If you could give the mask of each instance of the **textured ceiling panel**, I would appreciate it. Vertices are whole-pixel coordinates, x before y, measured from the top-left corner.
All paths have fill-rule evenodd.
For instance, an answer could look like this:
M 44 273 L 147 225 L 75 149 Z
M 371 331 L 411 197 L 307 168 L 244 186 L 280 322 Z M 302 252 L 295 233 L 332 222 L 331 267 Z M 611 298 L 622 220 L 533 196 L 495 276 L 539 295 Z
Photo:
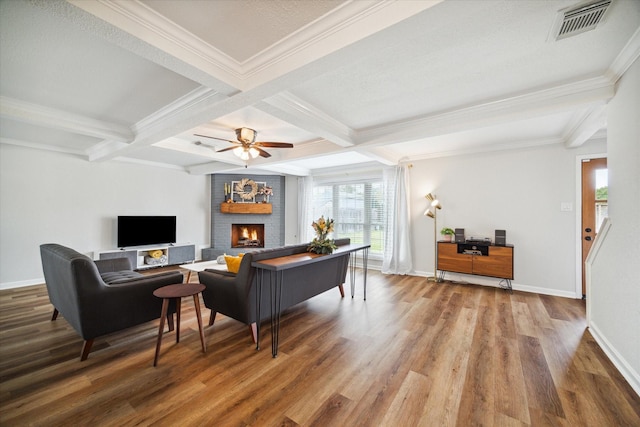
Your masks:
M 183 0 L 179 2 L 148 0 L 143 0 L 144 4 L 186 29 L 196 36 L 225 53 L 237 61 L 242 62 L 265 49 L 341 4 L 343 0 L 219 0 L 213 1 Z
M 62 18 L 51 14 L 45 9 L 21 1 L 2 2 L 0 17 L 1 42 L 0 47 L 1 60 L 0 65 L 0 92 L 6 96 L 110 122 L 132 124 L 199 86 L 193 82 L 127 51 L 108 43 Z

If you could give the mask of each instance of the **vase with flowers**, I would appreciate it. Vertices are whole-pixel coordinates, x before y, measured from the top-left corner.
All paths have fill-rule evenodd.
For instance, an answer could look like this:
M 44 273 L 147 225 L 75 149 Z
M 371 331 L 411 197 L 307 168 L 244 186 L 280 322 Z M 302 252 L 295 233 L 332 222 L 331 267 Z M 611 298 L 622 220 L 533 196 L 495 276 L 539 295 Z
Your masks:
M 326 219 L 322 215 L 318 220 L 313 222 L 312 226 L 316 234 L 316 236 L 310 244 L 307 249 L 309 252 L 313 252 L 319 254 L 331 254 L 337 247 L 334 242 L 334 240 L 328 238 L 328 234 L 334 231 L 334 219 Z

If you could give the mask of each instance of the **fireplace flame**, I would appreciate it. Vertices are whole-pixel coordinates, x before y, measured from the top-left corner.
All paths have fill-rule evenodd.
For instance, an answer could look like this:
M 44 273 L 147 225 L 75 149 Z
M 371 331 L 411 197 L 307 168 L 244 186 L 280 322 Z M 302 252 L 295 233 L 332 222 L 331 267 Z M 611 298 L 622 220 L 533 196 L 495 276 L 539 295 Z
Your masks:
M 256 230 L 252 228 L 251 232 L 247 227 L 241 227 L 241 236 L 243 239 L 258 240 L 258 234 Z

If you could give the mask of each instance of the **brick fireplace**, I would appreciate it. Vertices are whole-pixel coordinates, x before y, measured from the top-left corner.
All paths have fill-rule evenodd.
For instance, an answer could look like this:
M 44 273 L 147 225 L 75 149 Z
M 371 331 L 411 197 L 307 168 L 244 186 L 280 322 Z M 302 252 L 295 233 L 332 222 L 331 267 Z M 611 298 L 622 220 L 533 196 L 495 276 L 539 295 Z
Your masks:
M 268 248 L 283 246 L 285 239 L 284 227 L 285 177 L 276 175 L 220 174 L 212 174 L 211 179 L 211 194 L 210 198 L 211 220 L 211 247 L 202 249 L 202 260 L 212 260 L 223 254 L 235 255 L 242 252 L 263 247 Z M 225 188 L 224 184 L 242 180 L 244 177 L 257 182 L 264 182 L 273 189 L 273 194 L 270 198 L 272 213 L 266 214 L 221 213 L 220 204 L 225 202 Z M 257 233 L 257 239 L 248 238 L 240 239 L 242 244 L 237 244 L 238 236 L 234 244 L 233 229 L 233 224 L 239 228 L 257 224 L 262 226 L 262 234 Z M 260 240 L 262 246 L 253 246 L 257 243 L 252 240 Z

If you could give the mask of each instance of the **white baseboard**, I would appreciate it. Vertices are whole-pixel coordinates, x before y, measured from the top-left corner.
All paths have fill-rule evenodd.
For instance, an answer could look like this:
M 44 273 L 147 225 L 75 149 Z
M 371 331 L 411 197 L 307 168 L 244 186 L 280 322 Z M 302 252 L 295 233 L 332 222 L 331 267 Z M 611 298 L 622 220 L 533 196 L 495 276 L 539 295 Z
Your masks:
M 611 344 L 601 332 L 595 324 L 592 321 L 589 325 L 589 331 L 604 352 L 621 374 L 627 381 L 637 394 L 640 396 L 640 376 L 627 362 Z
M 493 287 L 499 287 L 498 285 L 501 279 L 495 278 L 491 278 L 480 276 L 467 275 L 447 272 L 445 278 L 447 280 L 460 283 L 486 286 Z M 564 291 L 553 289 L 537 287 L 519 284 L 512 281 L 512 288 L 515 290 L 532 293 L 576 299 L 581 298 L 576 296 L 572 291 Z M 418 271 L 414 271 L 412 275 L 424 277 L 433 277 L 433 272 Z
M 44 284 L 45 282 L 44 277 L 40 278 L 21 281 L 0 283 L 0 290 L 4 290 L 18 288 L 35 285 Z

